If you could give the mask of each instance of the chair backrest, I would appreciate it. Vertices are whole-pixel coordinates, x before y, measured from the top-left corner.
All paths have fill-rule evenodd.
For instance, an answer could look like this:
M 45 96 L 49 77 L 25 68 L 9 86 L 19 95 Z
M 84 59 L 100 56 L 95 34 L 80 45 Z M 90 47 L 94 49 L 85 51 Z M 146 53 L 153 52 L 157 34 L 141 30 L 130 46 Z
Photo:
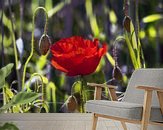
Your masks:
M 157 87 L 163 88 L 163 69 L 148 68 L 146 69 L 139 69 L 133 72 L 133 73 L 128 84 L 125 95 L 123 99 L 123 101 L 135 103 L 143 104 L 144 98 L 144 90 L 137 89 L 136 87 L 141 85 Z M 157 92 L 153 93 L 152 106 L 159 106 L 158 98 L 157 97 L 156 93 Z

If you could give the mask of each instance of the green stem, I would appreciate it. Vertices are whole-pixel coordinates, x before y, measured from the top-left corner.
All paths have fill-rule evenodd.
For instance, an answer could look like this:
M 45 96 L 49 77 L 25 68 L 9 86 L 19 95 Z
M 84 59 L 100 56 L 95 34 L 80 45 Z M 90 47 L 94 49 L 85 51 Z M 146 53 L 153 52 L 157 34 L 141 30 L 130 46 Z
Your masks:
M 3 89 L 3 106 L 6 105 L 6 98 L 5 87 Z
M 31 83 L 32 78 L 36 76 L 40 77 L 41 81 L 42 95 L 42 101 L 44 101 L 45 97 L 44 85 L 43 80 L 43 76 L 41 74 L 37 73 L 33 73 L 31 76 L 29 84 L 30 83 Z M 38 85 L 37 84 L 37 86 L 38 86 Z
M 44 32 L 46 35 L 47 31 L 47 27 L 48 19 L 48 15 L 46 9 L 42 7 L 39 7 L 35 9 L 32 21 L 32 25 L 33 27 L 32 32 L 31 47 L 31 51 L 29 56 L 25 63 L 23 72 L 22 83 L 22 91 L 24 88 L 25 82 L 25 78 L 27 66 L 29 62 L 33 55 L 34 49 L 34 35 L 35 23 L 35 19 L 36 15 L 39 10 L 43 10 L 46 16 L 46 19 L 44 28 Z
M 85 77 L 81 76 L 81 94 L 80 92 L 81 96 L 81 106 L 82 110 L 81 108 L 81 113 L 84 113 L 85 112 L 84 107 L 85 101 L 86 103 L 85 98 L 85 83 L 84 78 Z
M 135 20 L 136 18 L 136 25 L 135 29 L 136 37 L 137 44 L 139 48 L 138 48 L 140 59 L 141 66 L 139 67 L 146 68 L 144 56 L 143 52 L 139 38 L 140 25 L 139 24 L 139 4 L 138 6 L 139 3 L 138 2 L 140 1 L 136 0 L 135 1 L 135 6 L 136 10 L 135 14 L 136 12 L 135 18 L 136 16 Z
M 5 62 L 4 59 L 4 54 L 5 56 L 4 51 L 4 31 L 3 18 L 3 12 L 4 14 L 3 8 L 3 4 L 2 6 L 1 19 L 0 18 L 1 24 L 1 35 L 2 33 L 1 37 L 2 35 L 1 40 L 2 38 L 1 44 L 2 42 L 1 47 L 1 57 L 2 65 L 3 67 Z M 2 1 L 2 3 L 3 3 L 3 2 Z
M 80 91 L 81 99 L 81 112 L 82 114 L 84 110 L 83 109 L 83 82 L 81 77 L 81 93 Z
M 14 27 L 12 13 L 11 8 L 11 4 L 10 0 L 8 1 L 9 3 L 9 5 L 10 19 L 12 29 L 10 33 L 11 33 L 12 37 L 14 50 L 15 64 L 16 71 L 18 83 L 18 87 L 20 88 L 20 83 L 21 85 L 20 78 L 20 74 L 18 68 L 18 55 L 16 45 L 16 41 L 14 31 Z

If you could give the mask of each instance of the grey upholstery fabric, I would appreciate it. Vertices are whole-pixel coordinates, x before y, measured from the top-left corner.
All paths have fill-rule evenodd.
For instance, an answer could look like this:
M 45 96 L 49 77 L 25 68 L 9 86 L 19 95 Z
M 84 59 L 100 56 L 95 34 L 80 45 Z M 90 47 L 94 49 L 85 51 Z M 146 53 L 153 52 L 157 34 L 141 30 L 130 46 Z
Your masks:
M 141 104 L 131 103 L 120 102 L 114 101 L 98 100 L 91 100 L 86 103 L 86 111 L 90 112 L 94 112 L 95 113 L 107 115 L 111 116 L 124 118 L 129 119 L 140 120 L 141 116 L 142 109 L 142 105 Z
M 87 101 L 86 106 L 86 111 L 88 112 L 99 113 L 97 114 L 107 115 L 115 117 L 125 118 L 126 119 L 137 120 L 141 120 L 142 116 L 143 105 L 141 104 L 134 103 L 122 102 L 113 101 L 99 100 L 89 100 L 91 101 Z M 159 122 L 163 122 L 163 116 L 161 114 L 160 108 L 156 107 L 153 107 L 151 113 L 151 115 L 150 120 L 153 121 Z
M 144 90 L 136 89 L 136 87 L 140 85 L 144 86 L 148 86 L 155 87 L 163 88 L 163 69 L 141 69 L 134 71 L 134 73 L 132 75 L 126 90 L 124 98 L 121 102 L 108 101 L 98 100 L 93 101 L 93 100 L 87 102 L 86 105 L 86 111 L 101 114 L 118 117 L 136 120 L 140 120 L 142 116 L 142 108 L 144 100 Z M 153 95 L 152 102 L 151 121 L 163 122 L 163 116 L 161 113 L 159 104 L 158 99 L 156 93 L 154 93 Z
M 144 91 L 139 89 L 136 89 L 137 86 L 142 85 L 156 87 L 163 88 L 163 69 L 141 69 L 134 71 L 134 72 L 131 77 L 128 85 L 127 88 L 123 101 L 127 102 L 143 104 L 144 95 Z M 158 99 L 156 93 L 154 93 L 153 96 L 152 102 L 152 106 L 159 106 Z

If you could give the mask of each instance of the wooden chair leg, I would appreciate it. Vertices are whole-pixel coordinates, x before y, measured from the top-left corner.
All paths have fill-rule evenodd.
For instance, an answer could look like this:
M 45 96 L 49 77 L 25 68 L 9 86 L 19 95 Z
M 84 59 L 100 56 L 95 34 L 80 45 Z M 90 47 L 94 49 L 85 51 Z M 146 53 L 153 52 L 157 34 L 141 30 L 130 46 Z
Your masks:
M 124 130 L 127 130 L 127 126 L 126 126 L 125 122 L 121 121 L 122 126 Z
M 147 130 L 148 125 L 150 117 L 151 106 L 152 96 L 152 91 L 145 91 L 144 100 L 143 110 L 143 114 L 141 124 L 141 130 Z
M 96 130 L 96 129 L 98 118 L 95 114 L 94 112 L 93 116 L 92 129 L 92 130 Z
M 157 92 L 157 95 L 158 97 L 161 110 L 162 115 L 163 113 L 163 92 Z

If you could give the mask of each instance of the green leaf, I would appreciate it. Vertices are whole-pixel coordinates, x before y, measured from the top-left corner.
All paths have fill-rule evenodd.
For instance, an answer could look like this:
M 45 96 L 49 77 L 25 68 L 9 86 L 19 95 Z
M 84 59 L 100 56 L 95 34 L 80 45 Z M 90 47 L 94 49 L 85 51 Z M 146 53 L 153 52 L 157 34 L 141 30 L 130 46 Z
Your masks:
M 131 37 L 132 45 L 134 49 L 137 49 L 137 44 L 136 35 L 133 23 L 132 22 L 131 20 L 130 23 L 130 27 Z
M 70 3 L 72 1 L 70 0 L 65 0 L 61 2 L 55 6 L 55 7 L 50 10 L 48 10 L 48 17 L 50 18 L 51 17 L 56 13 L 62 9 L 65 5 Z
M 142 21 L 145 23 L 148 23 L 153 22 L 158 20 L 163 19 L 163 15 L 159 14 L 151 14 L 153 15 L 149 15 L 145 17 L 144 17 Z
M 72 90 L 71 94 L 78 93 L 82 92 L 81 91 L 82 86 L 81 88 L 82 84 L 82 82 L 81 81 L 77 81 L 73 83 L 75 84 L 72 85 Z
M 143 50 L 141 47 L 140 51 L 141 55 L 141 59 L 142 67 L 145 68 L 146 68 L 145 60 Z
M 45 3 L 45 7 L 47 11 L 51 9 L 52 9 L 53 2 L 51 1 L 53 0 L 46 0 Z
M 111 56 L 109 52 L 108 53 L 107 51 L 106 56 L 111 65 L 114 66 L 115 65 L 115 61 L 113 57 Z
M 47 62 L 46 58 L 47 60 L 47 56 L 40 56 L 40 57 L 37 62 L 36 65 L 36 66 L 38 70 L 42 70 L 46 64 Z
M 138 43 L 137 56 L 137 62 L 139 66 L 140 69 L 142 67 L 141 62 L 141 50 L 140 52 L 141 48 L 141 44 L 139 38 L 138 39 Z
M 4 12 L 3 15 L 3 24 L 6 25 L 4 26 L 8 28 L 11 33 L 12 31 L 12 25 L 11 21 L 5 14 Z
M 11 107 L 13 105 L 12 100 L 10 102 L 4 105 L 0 108 L 0 113 L 4 112 L 5 111 Z
M 5 87 L 4 90 L 5 93 L 9 100 L 13 98 L 14 94 L 10 88 L 9 87 Z
M 25 104 L 29 103 L 33 101 L 42 95 L 42 94 L 37 93 L 33 92 L 21 92 L 19 93 L 12 98 L 11 101 L 6 104 L 2 107 L 0 109 L 0 113 L 1 113 L 8 109 L 12 106 L 16 105 Z
M 22 110 L 20 105 L 16 105 L 15 107 L 14 105 L 12 109 L 13 113 L 21 113 L 19 112 L 24 110 Z
M 4 88 L 3 87 L 5 83 L 5 78 L 11 73 L 11 69 L 12 69 L 14 65 L 15 64 L 11 63 L 9 64 L 4 67 L 0 69 L 0 78 L 1 76 L 0 81 L 0 88 Z
M 2 126 L 0 126 L 0 130 L 19 130 L 18 127 L 17 128 L 14 124 L 8 123 L 6 123 Z
M 42 95 L 43 94 L 32 92 L 21 92 L 19 93 L 15 96 L 14 96 L 12 100 L 13 104 L 13 105 L 24 104 L 29 103 L 33 101 Z
M 137 65 L 136 55 L 133 49 L 130 41 L 126 32 L 125 37 L 126 41 L 129 51 L 132 62 L 135 69 L 138 69 L 139 67 L 138 63 Z
M 95 71 L 95 73 L 99 72 L 104 66 L 105 65 L 105 61 L 104 58 L 101 58 L 101 59 Z

